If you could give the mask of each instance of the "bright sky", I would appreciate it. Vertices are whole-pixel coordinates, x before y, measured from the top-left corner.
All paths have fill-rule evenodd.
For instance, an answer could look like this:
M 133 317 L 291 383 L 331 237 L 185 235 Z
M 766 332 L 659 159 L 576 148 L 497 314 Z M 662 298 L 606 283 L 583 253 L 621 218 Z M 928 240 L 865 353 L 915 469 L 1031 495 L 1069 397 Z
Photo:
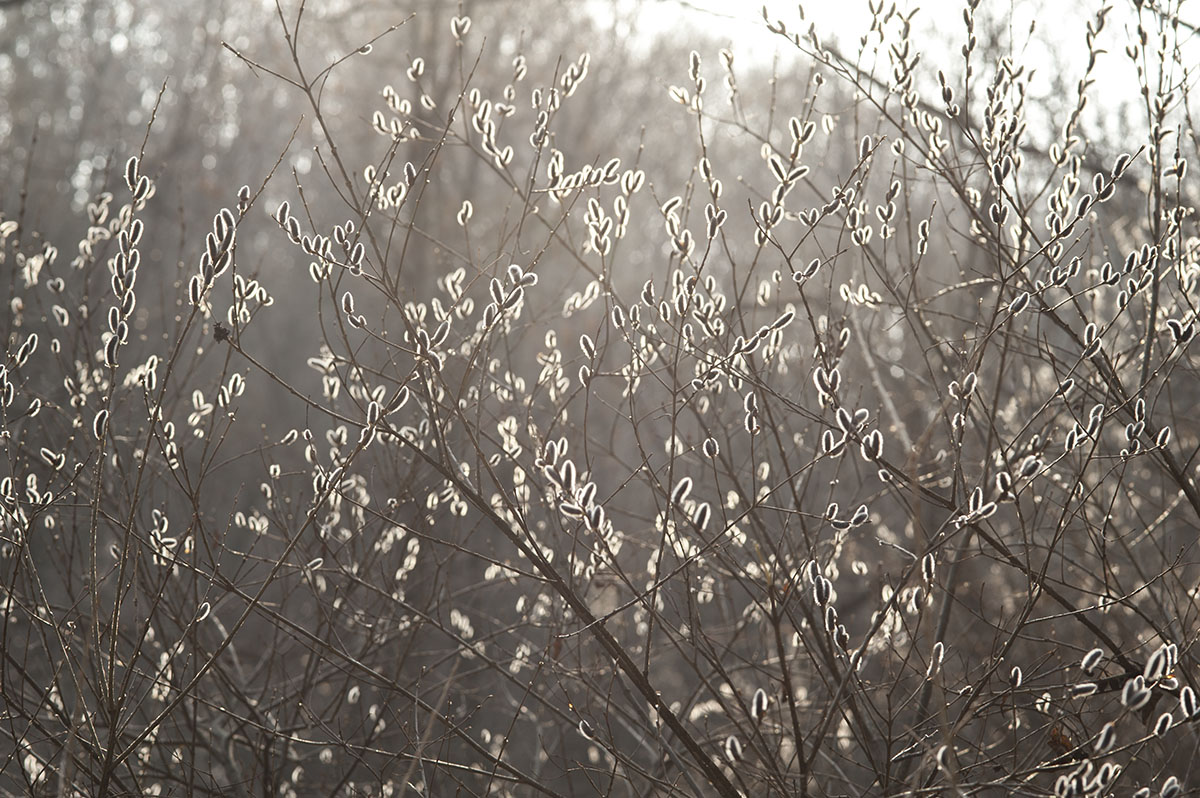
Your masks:
M 1086 68 L 1086 26 L 1105 1 L 1113 7 L 1098 43 L 1103 50 L 1092 76 L 1097 84 L 1091 91 L 1090 122 L 1117 132 L 1111 108 L 1097 107 L 1103 98 L 1138 99 L 1136 69 L 1123 50 L 1135 35 L 1136 17 L 1132 0 L 982 0 L 978 14 L 1005 22 L 1015 61 L 1038 71 L 1029 89 L 1034 99 L 1055 91 L 1048 78 L 1060 75 L 1072 89 Z M 681 19 L 727 36 L 739 61 L 762 59 L 766 63 L 785 42 L 767 30 L 761 15 L 764 4 L 771 19 L 785 21 L 790 32 L 806 32 L 812 23 L 823 41 L 837 42 L 843 54 L 851 53 L 871 24 L 868 0 L 810 0 L 798 4 L 795 0 L 661 0 L 641 4 L 648 30 L 670 29 Z M 932 77 L 940 67 L 949 75 L 960 74 L 962 61 L 958 50 L 965 38 L 964 0 L 894 0 L 901 12 L 920 6 L 914 21 L 914 42 L 925 49 L 920 69 Z M 1186 24 L 1178 29 L 1190 65 L 1200 65 L 1200 36 L 1189 32 Z M 1184 4 L 1183 22 L 1200 24 L 1200 12 Z M 1148 28 L 1158 23 L 1149 12 L 1142 12 Z M 803 22 L 796 6 L 804 6 Z M 1187 77 L 1190 83 L 1196 83 L 1196 74 Z M 715 54 L 703 53 L 709 61 Z

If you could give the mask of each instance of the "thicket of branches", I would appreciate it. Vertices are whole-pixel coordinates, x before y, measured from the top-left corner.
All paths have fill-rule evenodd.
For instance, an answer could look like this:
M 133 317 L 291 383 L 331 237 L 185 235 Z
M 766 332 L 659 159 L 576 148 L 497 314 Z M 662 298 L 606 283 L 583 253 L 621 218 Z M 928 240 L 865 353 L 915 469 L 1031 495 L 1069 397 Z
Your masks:
M 910 13 L 879 2 L 860 52 L 841 54 L 798 20 L 764 20 L 796 69 L 746 77 L 732 51 L 692 51 L 653 87 L 654 104 L 613 102 L 608 110 L 643 143 L 580 151 L 596 60 L 583 51 L 527 60 L 528 39 L 493 45 L 462 10 L 439 29 L 438 61 L 416 53 L 367 108 L 339 109 L 329 80 L 376 49 L 401 47 L 410 19 L 315 67 L 304 3 L 277 8 L 275 56 L 227 47 L 225 56 L 300 103 L 318 140 L 311 173 L 288 169 L 291 125 L 273 127 L 278 157 L 195 219 L 179 220 L 179 259 L 143 244 L 155 204 L 170 206 L 145 141 L 118 141 L 80 242 L 41 240 L 10 207 L 0 219 L 0 265 L 11 296 L 4 319 L 0 501 L 0 790 L 46 795 L 1179 795 L 1195 781 L 1197 698 L 1197 375 L 1192 362 L 1200 252 L 1186 166 L 1195 149 L 1188 28 L 1174 7 L 1103 8 L 1061 41 L 1087 56 L 1056 119 L 1029 124 L 1030 65 L 980 46 L 978 0 L 964 5 L 957 52 L 924 52 Z M 1133 71 L 1143 90 L 1123 141 L 1089 135 L 1089 101 L 1104 100 L 1099 69 Z M 241 256 L 251 235 L 284 255 L 288 273 Z M 1125 54 L 1103 51 L 1114 13 L 1131 32 Z

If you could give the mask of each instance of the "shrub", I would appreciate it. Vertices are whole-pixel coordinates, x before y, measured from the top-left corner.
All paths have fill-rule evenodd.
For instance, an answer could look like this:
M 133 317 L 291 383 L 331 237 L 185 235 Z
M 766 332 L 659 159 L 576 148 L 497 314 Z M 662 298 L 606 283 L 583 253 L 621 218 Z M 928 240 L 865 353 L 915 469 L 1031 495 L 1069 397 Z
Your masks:
M 653 109 L 627 108 L 623 127 L 676 125 L 647 146 L 580 153 L 566 132 L 595 65 L 585 52 L 535 75 L 523 54 L 502 61 L 463 12 L 445 21 L 453 56 L 431 67 L 420 57 L 352 121 L 332 119 L 323 87 L 333 69 L 405 34 L 401 25 L 316 74 L 307 71 L 303 10 L 279 13 L 292 70 L 270 72 L 309 106 L 321 175 L 284 189 L 278 162 L 211 212 L 176 272 L 142 243 L 160 196 L 155 169 L 136 144 L 87 212 L 87 233 L 71 254 L 0 221 L 0 261 L 12 287 L 3 370 L 2 615 L 5 788 L 45 794 L 205 794 L 818 795 L 1004 791 L 1042 794 L 1179 793 L 1194 745 L 1197 485 L 1196 373 L 1190 363 L 1200 251 L 1185 171 L 1193 141 L 1179 17 L 1137 5 L 1128 55 L 1143 83 L 1143 139 L 1118 145 L 1086 133 L 1111 9 L 1101 9 L 1078 34 L 1088 62 L 1061 117 L 1031 129 L 1028 68 L 979 44 L 977 1 L 968 3 L 958 68 L 923 65 L 910 16 L 872 5 L 872 42 L 855 60 L 773 18 L 765 21 L 800 66 L 774 93 L 746 92 L 732 52 L 690 52 Z M 270 236 L 278 269 L 243 256 L 248 237 Z

